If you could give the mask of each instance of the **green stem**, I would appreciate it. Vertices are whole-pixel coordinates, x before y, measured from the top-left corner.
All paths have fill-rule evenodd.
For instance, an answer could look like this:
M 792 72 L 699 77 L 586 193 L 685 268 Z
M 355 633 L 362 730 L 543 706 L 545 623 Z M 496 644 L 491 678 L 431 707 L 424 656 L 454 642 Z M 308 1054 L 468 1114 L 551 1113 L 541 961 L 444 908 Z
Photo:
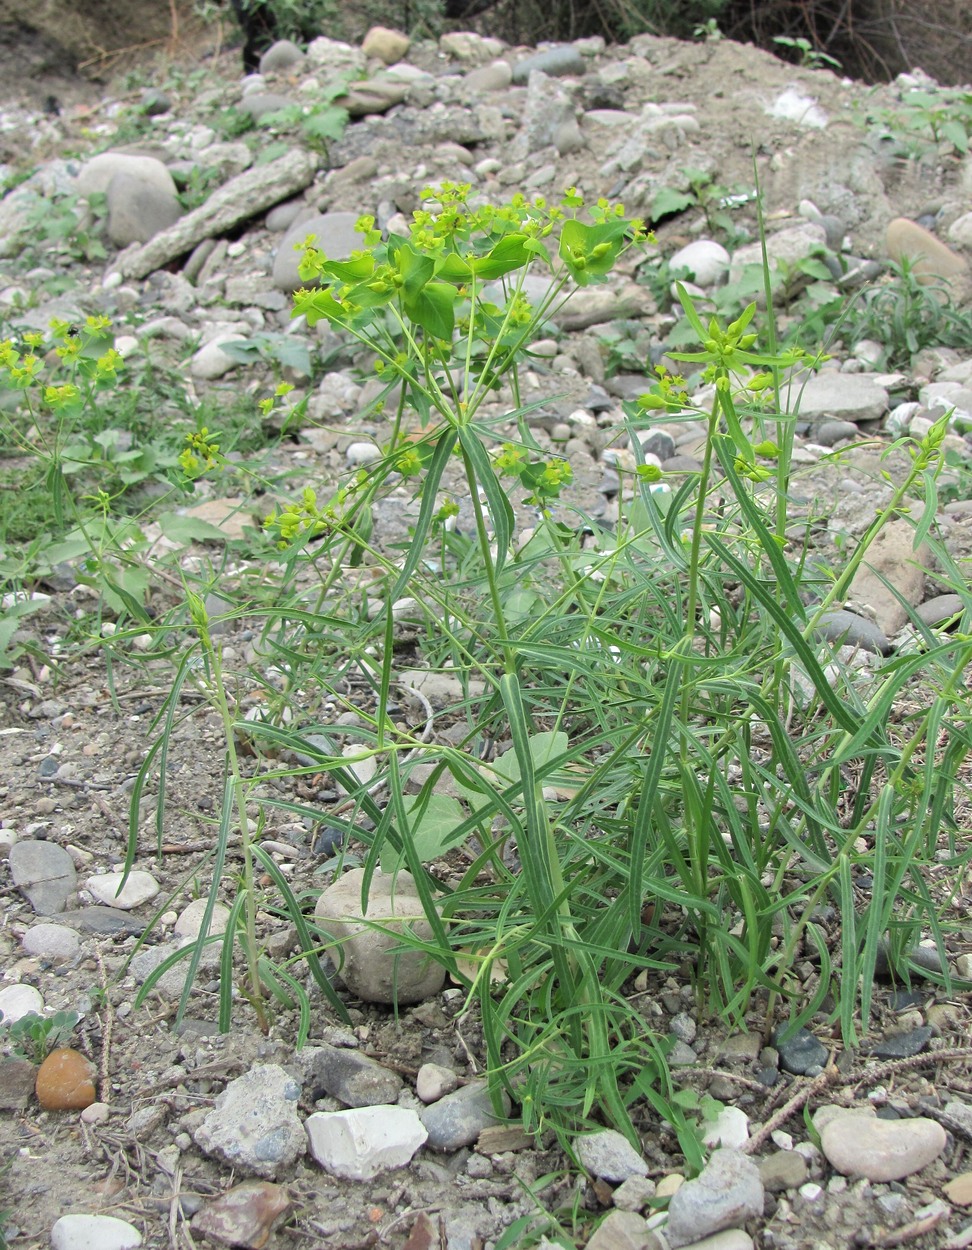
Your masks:
M 504 660 L 504 670 L 512 675 L 516 670 L 516 663 L 510 642 L 502 603 L 496 579 L 494 559 L 490 547 L 490 541 L 474 470 L 467 454 L 463 450 L 462 458 L 476 525 L 477 539 L 483 561 L 492 607 Z

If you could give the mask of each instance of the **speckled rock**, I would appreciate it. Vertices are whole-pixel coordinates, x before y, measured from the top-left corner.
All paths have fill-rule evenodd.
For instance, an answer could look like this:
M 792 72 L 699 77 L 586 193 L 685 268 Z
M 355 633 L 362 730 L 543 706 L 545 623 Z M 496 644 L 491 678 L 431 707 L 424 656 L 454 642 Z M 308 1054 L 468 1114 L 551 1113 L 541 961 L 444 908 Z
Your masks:
M 649 1165 L 623 1134 L 611 1129 L 601 1131 L 580 1136 L 574 1139 L 573 1147 L 579 1161 L 589 1173 L 613 1183 L 622 1182 L 633 1176 L 647 1176 Z
M 762 1214 L 764 1193 L 758 1170 L 752 1159 L 738 1151 L 722 1149 L 714 1152 L 706 1166 L 698 1177 L 683 1184 L 671 1198 L 666 1234 L 672 1248 L 683 1247 L 724 1229 L 741 1226 L 747 1221 Z
M 420 1117 L 428 1132 L 428 1144 L 430 1148 L 442 1151 L 453 1151 L 474 1143 L 483 1129 L 497 1123 L 497 1119 L 487 1085 L 482 1081 L 474 1081 L 421 1110 Z M 503 1114 L 509 1113 L 509 1098 L 503 1094 Z
M 75 867 L 68 852 L 53 842 L 28 839 L 21 839 L 10 848 L 8 861 L 13 882 L 27 898 L 37 915 L 53 915 L 64 911 L 67 901 L 74 893 L 77 881 Z
M 258 1065 L 228 1085 L 194 1135 L 195 1143 L 207 1154 L 214 1155 L 241 1172 L 271 1179 L 295 1162 L 306 1149 L 306 1136 L 297 1112 L 300 1090 L 298 1085 L 279 1065 Z

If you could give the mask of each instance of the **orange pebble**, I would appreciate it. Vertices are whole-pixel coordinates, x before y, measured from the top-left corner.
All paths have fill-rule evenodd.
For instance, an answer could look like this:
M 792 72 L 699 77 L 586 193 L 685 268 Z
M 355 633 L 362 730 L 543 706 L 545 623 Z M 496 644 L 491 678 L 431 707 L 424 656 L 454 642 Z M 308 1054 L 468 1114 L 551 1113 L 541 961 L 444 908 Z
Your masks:
M 36 1095 L 42 1107 L 48 1110 L 82 1110 L 97 1100 L 94 1079 L 96 1072 L 94 1065 L 82 1054 L 72 1048 L 60 1048 L 51 1052 L 43 1062 L 37 1074 L 35 1089 Z

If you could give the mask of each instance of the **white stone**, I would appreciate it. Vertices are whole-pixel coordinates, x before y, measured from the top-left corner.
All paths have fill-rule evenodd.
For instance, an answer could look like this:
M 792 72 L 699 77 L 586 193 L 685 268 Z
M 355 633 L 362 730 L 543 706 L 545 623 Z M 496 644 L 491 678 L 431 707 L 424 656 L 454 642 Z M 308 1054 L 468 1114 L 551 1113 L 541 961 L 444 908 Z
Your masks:
M 77 189 L 80 195 L 87 197 L 93 194 L 106 194 L 113 178 L 120 172 L 173 196 L 177 195 L 177 188 L 170 172 L 162 162 L 153 157 L 117 152 L 104 152 L 85 162 L 77 178 Z
M 328 1173 L 349 1180 L 369 1180 L 382 1171 L 405 1166 L 427 1139 L 428 1134 L 415 1111 L 395 1106 L 372 1106 L 337 1112 L 318 1112 L 309 1116 L 305 1123 L 312 1156 Z
M 142 1236 L 131 1224 L 112 1216 L 88 1214 L 69 1214 L 57 1219 L 51 1230 L 51 1250 L 134 1250 L 142 1244 Z
M 782 120 L 792 121 L 806 128 L 822 129 L 827 126 L 828 117 L 815 98 L 805 94 L 793 86 L 789 86 L 769 105 L 764 107 L 764 111 L 770 116 Z
M 709 1148 L 723 1147 L 737 1149 L 742 1147 L 749 1137 L 749 1118 L 739 1107 L 727 1106 L 721 1111 L 713 1122 L 707 1126 L 703 1139 L 704 1144 Z
M 30 1014 L 41 1014 L 44 1009 L 44 999 L 38 990 L 28 984 L 18 984 L 6 987 L 0 991 L 0 1009 L 5 1024 L 12 1024 Z
M 86 882 L 86 887 L 90 894 L 101 904 L 123 910 L 132 910 L 149 901 L 159 893 L 159 885 L 151 874 L 143 870 L 131 870 L 126 882 L 124 872 L 115 872 L 89 877 Z
M 240 362 L 223 350 L 223 345 L 235 341 L 241 341 L 241 335 L 234 333 L 224 333 L 216 336 L 197 350 L 190 362 L 190 372 L 193 377 L 203 380 L 215 380 L 238 367 Z
M 369 464 L 381 459 L 383 454 L 380 448 L 370 442 L 359 441 L 350 444 L 345 451 L 345 457 L 350 465 L 355 466 Z
M 864 1113 L 863 1109 L 821 1108 L 814 1117 L 815 1126 L 824 1119 L 820 1135 L 821 1147 L 827 1159 L 836 1170 L 848 1176 L 863 1176 L 874 1183 L 900 1180 L 920 1170 L 936 1159 L 945 1148 L 947 1141 L 945 1130 L 936 1122 L 924 1117 L 899 1120 L 885 1120 Z M 829 1111 L 833 1114 L 828 1118 L 822 1114 Z
M 704 287 L 722 282 L 728 273 L 730 264 L 730 255 L 722 245 L 712 240 L 700 239 L 687 244 L 672 255 L 669 262 L 671 270 L 687 269 L 693 273 L 695 282 Z
M 180 914 L 174 925 L 174 935 L 185 940 L 195 939 L 200 933 L 207 904 L 205 897 L 192 901 Z M 222 934 L 225 930 L 229 913 L 229 909 L 222 904 L 217 903 L 214 907 L 209 929 L 209 935 Z

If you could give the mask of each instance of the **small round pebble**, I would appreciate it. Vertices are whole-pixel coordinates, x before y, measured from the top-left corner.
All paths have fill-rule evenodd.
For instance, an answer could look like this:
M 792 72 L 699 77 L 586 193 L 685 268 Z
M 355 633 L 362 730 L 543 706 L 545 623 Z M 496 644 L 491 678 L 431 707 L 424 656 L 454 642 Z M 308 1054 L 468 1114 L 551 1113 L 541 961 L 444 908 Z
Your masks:
M 47 1110 L 83 1110 L 96 1101 L 94 1080 L 96 1073 L 94 1065 L 84 1056 L 72 1048 L 60 1048 L 53 1051 L 46 1058 L 38 1071 L 35 1088 L 36 1095 L 42 1107 Z
M 80 1119 L 86 1124 L 95 1125 L 104 1123 L 110 1118 L 110 1108 L 108 1104 L 100 1102 L 94 1102 L 81 1111 Z
M 160 887 L 151 874 L 143 870 L 133 870 L 129 874 L 126 881 L 124 872 L 115 872 L 89 877 L 85 883 L 88 890 L 98 903 L 125 911 L 132 910 L 155 897 L 159 892 Z
M 42 923 L 33 926 L 23 935 L 22 944 L 25 951 L 29 954 L 56 964 L 69 963 L 75 959 L 80 949 L 80 938 L 76 930 L 63 925 L 51 923 Z
M 416 1079 L 416 1092 L 420 1100 L 427 1104 L 433 1103 L 450 1093 L 458 1087 L 458 1078 L 454 1071 L 442 1065 L 431 1063 L 426 1063 L 420 1067 Z

